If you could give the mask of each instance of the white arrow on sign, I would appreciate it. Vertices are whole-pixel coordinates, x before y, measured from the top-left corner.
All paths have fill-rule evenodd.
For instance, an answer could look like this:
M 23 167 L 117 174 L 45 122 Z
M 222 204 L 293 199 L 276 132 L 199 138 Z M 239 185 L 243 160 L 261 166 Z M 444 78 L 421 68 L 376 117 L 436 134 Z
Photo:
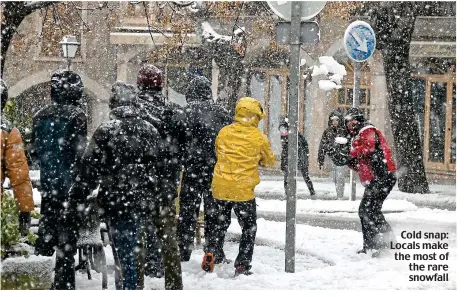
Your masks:
M 351 34 L 356 41 L 359 45 L 356 49 L 366 53 L 368 52 L 367 44 L 367 40 L 366 39 L 362 40 L 361 39 L 357 34 L 354 30 Z

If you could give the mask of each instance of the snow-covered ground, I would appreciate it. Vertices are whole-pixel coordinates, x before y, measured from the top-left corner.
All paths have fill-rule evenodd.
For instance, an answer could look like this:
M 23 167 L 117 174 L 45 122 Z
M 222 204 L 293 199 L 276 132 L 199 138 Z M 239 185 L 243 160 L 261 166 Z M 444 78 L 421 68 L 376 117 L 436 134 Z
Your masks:
M 333 213 L 334 212 L 357 212 L 361 200 L 352 201 L 346 200 L 297 200 L 297 211 L 300 213 L 323 212 Z M 383 206 L 382 210 L 386 212 L 415 211 L 419 208 L 412 203 L 405 200 L 386 200 Z M 256 198 L 258 209 L 262 211 L 281 211 L 285 212 L 286 201 L 282 200 L 273 200 Z
M 200 268 L 203 253 L 200 246 L 194 250 L 190 261 L 182 264 L 184 289 L 215 289 L 219 290 L 248 289 L 330 289 L 456 289 L 456 248 L 455 237 L 447 241 L 450 245 L 450 260 L 446 261 L 449 266 L 449 281 L 441 282 L 409 282 L 408 261 L 396 261 L 393 254 L 388 254 L 380 258 L 373 258 L 369 255 L 359 255 L 355 253 L 361 247 L 362 237 L 360 232 L 345 230 L 334 230 L 297 224 L 296 234 L 296 273 L 286 273 L 284 267 L 285 223 L 273 222 L 259 219 L 257 237 L 252 266 L 253 275 L 233 278 L 234 270 L 233 264 L 225 264 L 217 265 L 213 273 L 203 272 Z M 88 280 L 86 274 L 77 274 L 77 289 L 101 289 L 101 275 L 93 271 L 94 279 Z M 164 290 L 164 279 L 145 278 L 145 289 Z M 238 242 L 226 242 L 225 249 L 228 258 L 234 259 L 238 252 Z M 239 240 L 240 228 L 236 220 L 232 221 L 228 236 L 229 240 Z M 108 246 L 105 250 L 108 264 L 113 265 L 111 250 Z M 112 272 L 109 276 L 109 290 L 114 289 L 114 275 Z M 402 242 L 411 242 L 400 238 L 397 232 L 397 241 Z M 441 261 L 430 261 L 428 263 L 441 263 Z
M 431 185 L 431 194 L 421 195 L 401 193 L 396 186 L 384 204 L 383 210 L 388 212 L 385 216 L 392 223 L 398 242 L 411 242 L 413 239 L 404 239 L 400 237 L 402 231 L 430 231 L 430 227 L 435 225 L 441 230 L 449 232 L 449 239 L 444 241 L 449 244 L 450 259 L 444 263 L 449 265 L 449 281 L 443 282 L 431 281 L 415 282 L 409 281 L 408 274 L 434 274 L 431 272 L 413 273 L 408 270 L 409 261 L 396 261 L 392 252 L 380 258 L 373 258 L 369 255 L 359 255 L 355 252 L 362 247 L 362 234 L 354 228 L 335 228 L 317 227 L 306 224 L 296 224 L 296 273 L 288 273 L 284 272 L 285 222 L 258 219 L 258 229 L 252 269 L 253 275 L 233 278 L 234 270 L 233 264 L 219 264 L 213 273 L 205 273 L 200 268 L 203 253 L 201 247 L 196 247 L 189 262 L 182 264 L 184 289 L 266 289 L 357 289 L 456 289 L 457 277 L 456 211 L 435 209 L 436 201 L 456 203 L 456 187 L 452 185 Z M 335 188 L 331 180 L 314 178 L 314 185 L 317 193 L 316 200 L 309 199 L 309 192 L 302 180 L 298 180 L 297 200 L 297 216 L 318 216 L 354 222 L 359 222 L 357 211 L 364 188 L 358 184 L 356 201 L 349 201 L 349 183 L 345 189 L 345 200 L 335 200 Z M 257 213 L 271 213 L 285 217 L 285 207 L 283 181 L 265 177 L 256 189 L 257 197 Z M 224 247 L 228 258 L 234 259 L 238 252 L 238 241 L 241 231 L 237 222 L 234 218 Z M 93 280 L 88 280 L 86 274 L 77 273 L 77 289 L 101 290 L 101 275 L 92 270 Z M 145 289 L 164 289 L 164 279 L 145 278 Z M 108 245 L 105 249 L 108 266 L 113 264 L 111 249 Z M 109 289 L 114 290 L 114 273 L 109 270 Z M 34 201 L 40 205 L 40 194 L 34 190 Z M 439 264 L 443 261 L 430 261 L 424 264 Z M 421 206 L 416 205 L 417 200 Z
M 396 184 L 385 203 L 385 207 L 390 204 L 392 200 L 403 200 L 411 202 L 420 207 L 438 208 L 456 210 L 456 185 L 434 184 L 429 184 L 431 194 L 413 194 L 400 192 Z M 285 193 L 282 177 L 266 176 L 262 176 L 260 184 L 256 186 L 255 191 L 257 197 L 265 199 L 285 199 Z M 335 184 L 329 179 L 325 178 L 312 178 L 314 187 L 316 192 L 315 200 L 336 200 Z M 308 189 L 302 178 L 297 178 L 297 197 L 300 199 L 311 199 Z M 345 187 L 344 197 L 347 201 L 350 196 L 351 185 L 348 182 L 349 179 L 347 177 Z M 361 184 L 357 183 L 356 192 L 357 199 L 361 199 L 364 192 L 364 188 Z
M 442 282 L 432 281 L 415 282 L 409 281 L 409 274 L 433 274 L 433 272 L 411 273 L 408 267 L 409 261 L 396 261 L 392 252 L 380 258 L 373 258 L 369 255 L 359 255 L 355 252 L 362 247 L 362 234 L 358 231 L 333 229 L 297 224 L 296 231 L 296 273 L 285 273 L 285 222 L 268 221 L 262 218 L 258 219 L 258 229 L 252 269 L 253 275 L 233 278 L 234 270 L 233 264 L 219 264 L 213 273 L 205 273 L 200 268 L 203 252 L 200 246 L 195 248 L 190 262 L 182 263 L 184 289 L 261 289 L 265 290 L 274 289 L 403 289 L 456 289 L 457 277 L 456 212 L 447 210 L 430 208 L 418 207 L 411 202 L 416 195 L 402 193 L 395 188 L 385 203 L 383 210 L 391 212 L 386 215 L 387 220 L 404 223 L 405 228 L 394 228 L 398 242 L 409 242 L 413 240 L 401 238 L 401 231 L 428 231 L 428 226 L 436 224 L 449 234 L 449 239 L 444 241 L 449 244 L 450 259 L 445 263 L 441 261 L 420 262 L 426 264 L 449 264 L 449 281 Z M 334 185 L 329 181 L 315 179 L 314 184 L 318 195 L 316 200 L 302 199 L 297 200 L 297 215 L 320 215 L 358 221 L 357 210 L 360 201 L 336 200 Z M 285 203 L 279 195 L 284 196 L 283 182 L 264 179 L 256 189 L 257 195 L 257 211 L 285 215 Z M 242 231 L 234 218 L 229 229 L 225 249 L 228 258 L 234 259 L 238 252 L 238 241 Z M 455 186 L 440 185 L 436 186 L 431 185 L 432 194 L 420 195 L 421 201 L 433 200 L 437 197 L 455 202 Z M 77 289 L 101 289 L 100 275 L 96 273 L 95 280 L 87 280 L 86 274 L 80 274 L 77 279 Z M 164 289 L 164 279 L 145 278 L 145 289 Z M 298 181 L 298 195 L 309 194 L 303 181 Z M 110 248 L 106 247 L 108 265 L 113 264 Z M 114 274 L 109 275 L 109 289 L 114 289 Z M 362 195 L 364 188 L 358 185 L 358 198 Z M 347 183 L 345 197 L 349 196 L 349 187 Z M 408 250 L 401 250 L 407 254 Z

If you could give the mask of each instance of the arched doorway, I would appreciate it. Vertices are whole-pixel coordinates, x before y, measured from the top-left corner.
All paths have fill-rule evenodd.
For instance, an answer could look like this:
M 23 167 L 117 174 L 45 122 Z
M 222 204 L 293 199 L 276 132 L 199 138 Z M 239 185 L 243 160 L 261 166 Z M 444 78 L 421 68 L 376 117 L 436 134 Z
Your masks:
M 33 117 L 39 110 L 48 105 L 51 104 L 50 91 L 50 82 L 45 82 L 43 83 L 37 84 L 30 87 L 14 98 L 9 99 L 13 99 L 16 104 L 19 111 L 19 116 L 27 117 L 28 116 Z M 84 88 L 84 92 L 82 97 L 80 101 L 80 105 L 79 107 L 83 110 L 87 117 L 87 124 L 89 128 L 92 123 L 92 113 L 93 109 L 92 102 L 97 100 L 95 95 L 91 92 L 88 89 Z

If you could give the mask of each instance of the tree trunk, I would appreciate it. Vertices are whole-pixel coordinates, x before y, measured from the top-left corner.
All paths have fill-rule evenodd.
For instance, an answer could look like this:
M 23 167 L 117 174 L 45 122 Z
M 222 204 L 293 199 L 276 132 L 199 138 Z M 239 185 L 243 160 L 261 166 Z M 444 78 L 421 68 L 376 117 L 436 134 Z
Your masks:
M 377 42 L 377 48 L 383 54 L 388 94 L 388 104 L 398 166 L 398 186 L 401 192 L 416 193 L 428 193 L 429 189 L 423 161 L 423 145 L 420 139 L 420 134 L 417 122 L 415 121 L 411 87 L 411 69 L 409 59 L 409 51 L 416 18 L 425 2 L 365 2 L 360 5 L 357 13 L 368 17 L 371 24 L 376 34 Z
M 244 68 L 242 62 L 243 57 L 241 57 L 237 51 L 231 46 L 227 44 L 227 45 L 218 44 L 214 49 L 213 57 L 219 68 L 219 72 L 218 99 L 218 103 L 225 107 L 232 115 L 234 114 L 236 102 L 238 101 L 238 93 L 241 85 Z
M 12 39 L 17 29 L 23 20 L 25 16 L 23 10 L 24 4 L 21 2 L 8 2 L 4 3 L 1 36 L 1 77 L 3 77 L 5 61 L 7 52 Z
M 408 51 L 405 52 L 400 50 L 383 51 L 385 69 L 388 93 L 389 93 L 388 104 L 391 120 L 392 129 L 397 155 L 399 180 L 398 185 L 400 191 L 410 193 L 428 193 L 429 189 L 423 162 L 423 148 L 417 123 L 415 119 L 412 99 L 409 57 Z

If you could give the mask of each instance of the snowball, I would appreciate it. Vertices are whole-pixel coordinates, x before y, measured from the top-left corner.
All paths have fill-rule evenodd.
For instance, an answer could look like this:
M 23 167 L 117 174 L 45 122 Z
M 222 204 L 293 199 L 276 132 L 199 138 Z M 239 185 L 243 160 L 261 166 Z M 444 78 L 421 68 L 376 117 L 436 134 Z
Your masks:
M 335 139 L 335 143 L 342 144 L 346 144 L 348 141 L 348 139 L 343 137 L 336 137 Z

